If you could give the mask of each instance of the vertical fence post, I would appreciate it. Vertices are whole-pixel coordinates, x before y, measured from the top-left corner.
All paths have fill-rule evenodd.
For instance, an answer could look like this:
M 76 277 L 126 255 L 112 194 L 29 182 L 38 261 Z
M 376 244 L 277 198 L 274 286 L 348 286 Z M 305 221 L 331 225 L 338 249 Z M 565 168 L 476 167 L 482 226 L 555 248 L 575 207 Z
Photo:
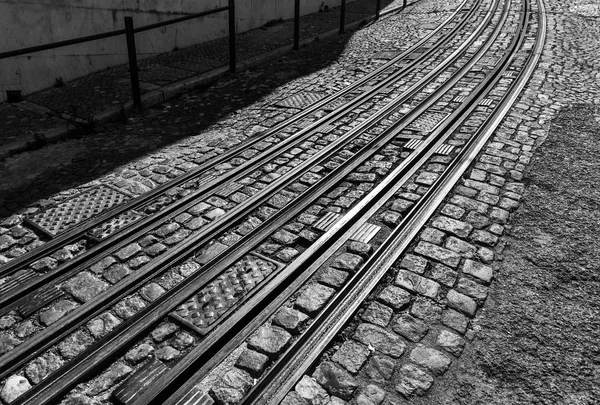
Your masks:
M 377 0 L 376 5 L 376 19 L 379 19 L 380 17 L 381 4 L 381 0 Z
M 294 19 L 294 44 L 293 49 L 298 51 L 299 47 L 300 35 L 300 0 L 295 0 Z
M 229 37 L 230 69 L 231 73 L 235 73 L 236 69 L 236 43 L 235 38 L 236 34 L 236 30 L 235 23 L 236 25 L 235 14 L 235 0 L 228 0 L 228 4 L 229 10 L 228 9 L 229 17 Z
M 140 108 L 141 106 L 141 95 L 139 81 L 136 49 L 135 40 L 135 36 L 132 17 L 125 17 L 126 37 L 128 54 L 132 93 L 134 106 Z
M 346 0 L 342 0 L 341 2 L 341 6 L 340 25 L 339 34 L 344 34 L 345 30 L 345 24 L 346 4 Z

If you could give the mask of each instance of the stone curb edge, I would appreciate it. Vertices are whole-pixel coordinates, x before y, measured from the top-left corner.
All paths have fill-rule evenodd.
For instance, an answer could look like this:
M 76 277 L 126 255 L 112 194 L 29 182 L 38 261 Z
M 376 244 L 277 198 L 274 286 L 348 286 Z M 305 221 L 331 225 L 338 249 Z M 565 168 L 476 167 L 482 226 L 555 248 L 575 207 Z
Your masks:
M 148 108 L 165 102 L 186 92 L 213 82 L 226 75 L 229 71 L 229 66 L 223 66 L 204 73 L 198 74 L 148 92 L 142 95 L 142 108 Z M 81 130 L 74 125 L 67 122 L 59 126 L 36 134 L 30 140 L 16 141 L 0 149 L 0 161 L 14 155 L 29 150 L 39 149 L 49 143 L 54 143 L 68 138 Z M 88 124 L 98 125 L 117 120 L 123 119 L 134 112 L 133 100 L 129 100 L 125 103 L 117 106 L 110 107 L 101 112 L 94 115 Z M 294 45 L 286 45 L 264 54 L 239 62 L 236 71 L 238 73 L 276 59 L 292 51 Z M 340 31 L 336 28 L 300 41 L 300 46 L 304 46 L 312 43 L 323 37 L 333 37 Z M 353 31 L 375 20 L 375 15 L 371 16 L 346 24 L 345 30 Z M 402 5 L 380 12 L 380 18 L 402 10 Z

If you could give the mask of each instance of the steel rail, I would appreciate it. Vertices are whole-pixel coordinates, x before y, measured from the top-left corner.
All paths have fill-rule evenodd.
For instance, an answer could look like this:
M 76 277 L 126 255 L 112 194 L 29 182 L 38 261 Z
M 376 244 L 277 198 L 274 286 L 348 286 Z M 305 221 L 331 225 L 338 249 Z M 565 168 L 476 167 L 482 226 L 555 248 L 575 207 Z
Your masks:
M 165 405 L 178 404 L 192 386 L 202 379 L 207 373 L 226 357 L 261 324 L 268 318 L 292 295 L 297 292 L 308 279 L 332 254 L 336 252 L 358 227 L 362 225 L 383 203 L 370 210 L 370 211 L 338 240 L 337 235 L 346 228 L 340 229 L 344 224 L 343 218 L 336 224 L 336 228 L 331 230 L 321 237 L 319 241 L 323 244 L 332 239 L 340 241 L 324 254 L 320 250 L 308 251 L 291 264 L 301 266 L 313 256 L 318 257 L 316 264 L 312 267 L 312 271 L 306 271 L 294 281 L 283 294 L 277 297 L 277 287 L 272 287 L 272 292 L 267 296 L 252 300 L 245 305 L 248 311 L 257 312 L 261 299 L 270 304 L 260 312 L 260 319 L 255 319 L 234 337 L 232 333 L 242 325 L 240 316 L 233 315 L 231 319 L 226 322 L 230 324 L 229 334 L 216 336 L 212 340 L 220 339 L 228 342 L 223 348 L 219 349 L 212 346 L 205 348 L 203 353 L 198 357 L 195 366 L 200 369 L 186 382 L 176 381 L 174 385 L 181 385 L 180 389 L 166 401 Z M 179 362 L 174 368 L 168 371 L 161 379 L 168 380 L 178 378 L 175 368 L 179 367 Z M 135 405 L 150 403 L 152 397 L 148 394 L 141 397 Z M 164 386 L 160 385 L 161 381 L 157 380 L 150 389 L 156 392 L 158 387 L 164 390 Z M 430 152 L 435 151 L 445 140 L 441 139 L 434 146 L 429 148 Z M 419 165 L 415 169 L 404 176 L 403 181 L 408 180 L 416 171 Z M 385 201 L 397 191 L 398 187 L 387 193 Z M 423 164 L 433 153 L 431 153 L 421 160 Z M 356 214 L 348 213 L 345 218 L 353 218 Z M 215 356 L 209 355 L 216 350 L 220 350 Z M 439 128 L 438 133 L 448 132 Z M 314 244 L 309 250 L 315 249 Z M 467 100 L 464 104 L 470 104 Z M 456 124 L 452 127 L 456 130 Z M 240 314 L 245 312 L 241 309 Z M 266 285 L 264 289 L 269 289 Z M 469 113 L 475 108 L 474 106 Z
M 300 338 L 284 355 L 281 361 L 274 366 L 267 377 L 259 382 L 241 402 L 243 404 L 261 405 L 278 403 L 292 388 L 295 383 L 314 362 L 337 333 L 355 312 L 363 301 L 400 256 L 453 187 L 490 137 L 531 75 L 539 57 L 530 58 L 526 71 L 522 73 L 518 84 L 512 84 L 509 96 L 505 95 L 502 105 L 497 107 L 495 113 L 487 120 L 483 128 L 468 143 L 453 162 L 436 181 L 429 190 L 369 260 L 360 271 L 355 274 L 339 294 L 328 304 Z M 545 37 L 545 22 L 538 34 L 538 38 Z M 507 56 L 503 64 L 503 68 L 509 65 L 508 61 L 514 56 Z M 495 77 L 496 84 L 501 78 L 498 72 Z M 538 41 L 538 50 L 543 46 L 543 41 Z M 524 14 L 526 25 L 529 11 Z
M 346 88 L 321 100 L 287 120 L 283 121 L 264 133 L 240 143 L 218 156 L 202 164 L 198 167 L 160 186 L 145 194 L 105 212 L 90 220 L 86 221 L 40 246 L 0 267 L 0 277 L 6 277 L 41 258 L 49 255 L 61 247 L 82 237 L 91 229 L 127 211 L 138 208 L 150 202 L 167 191 L 206 173 L 215 166 L 235 156 L 251 146 L 271 136 L 320 109 L 329 103 L 349 94 L 390 68 L 429 40 L 438 33 L 456 17 L 469 0 L 464 0 L 456 11 L 442 24 L 433 31 L 407 50 Z M 366 97 L 366 92 L 365 95 L 341 106 L 334 111 L 294 135 L 298 137 L 303 136 L 326 124 L 334 118 L 347 112 L 343 109 L 350 109 Z M 102 246 L 114 244 L 126 237 L 127 228 L 101 242 Z M 430 54 L 426 53 L 399 71 L 407 73 Z M 65 270 L 71 261 L 46 274 L 54 274 Z M 222 179 L 216 179 L 206 184 L 206 188 L 216 186 Z M 74 263 L 81 263 L 86 256 L 82 255 L 73 259 Z M 0 297 L 0 305 L 2 305 L 2 297 Z M 451 32 L 445 37 L 450 38 Z M 161 214 L 168 215 L 168 211 Z M 462 20 L 467 21 L 468 16 Z M 18 292 L 23 295 L 23 290 Z
M 87 363 L 82 366 L 84 370 L 78 370 L 74 372 L 76 380 L 77 379 L 82 378 L 82 377 L 86 372 L 89 368 Z M 99 364 L 99 360 L 96 358 L 91 360 L 88 356 L 88 361 L 92 361 L 93 364 Z M 192 290 L 190 291 L 195 291 L 197 288 L 196 284 L 191 286 Z M 102 356 L 103 354 L 105 358 L 108 353 L 105 351 L 107 350 L 102 350 Z M 176 296 L 175 298 L 178 302 L 175 302 L 175 306 L 181 299 L 181 298 Z M 110 340 L 113 345 L 115 344 L 115 339 L 113 338 Z M 274 223 L 274 229 L 277 229 L 277 225 L 278 224 Z M 172 290 L 166 294 L 173 293 L 176 291 Z M 150 327 L 147 325 L 141 327 L 144 328 L 144 329 Z M 87 356 L 81 355 L 80 359 L 82 359 Z M 129 339 L 125 339 L 125 344 L 128 340 Z M 149 306 L 147 313 L 151 308 Z M 54 384 L 53 387 L 56 388 L 56 384 Z M 36 397 L 36 401 L 40 399 Z M 153 303 L 152 307 L 156 306 Z M 112 352 L 111 355 L 114 355 L 114 352 Z M 358 163 L 354 165 L 357 167 Z M 159 317 L 164 315 L 158 315 Z M 86 355 L 90 353 L 86 352 Z M 49 396 L 45 396 L 46 399 Z M 105 339 L 105 340 L 109 340 L 109 339 Z M 55 393 L 55 395 L 59 395 L 57 394 Z M 28 396 L 27 393 L 26 396 Z M 303 197 L 306 198 L 308 197 Z M 173 295 L 175 294 L 170 294 Z M 81 373 L 83 372 L 84 374 Z
M 294 181 L 293 175 L 298 178 L 306 172 L 314 162 L 306 161 L 272 183 L 269 194 L 264 193 L 256 195 L 245 201 L 229 213 L 220 219 L 210 224 L 197 235 L 182 243 L 165 255 L 152 261 L 110 289 L 100 294 L 91 302 L 87 302 L 36 336 L 0 358 L 0 362 L 6 370 L 0 373 L 0 378 L 13 371 L 25 362 L 35 357 L 45 350 L 58 340 L 68 335 L 71 331 L 104 311 L 106 306 L 111 306 L 132 292 L 138 284 L 149 280 L 159 271 L 166 266 L 171 266 L 176 262 L 182 260 L 181 255 L 186 255 L 197 246 L 206 243 L 213 238 L 218 231 L 225 232 L 227 226 L 237 222 L 248 212 L 253 210 L 277 192 L 287 186 L 286 181 L 290 183 Z M 400 95 L 395 103 L 391 103 L 348 133 L 346 137 L 337 140 L 316 155 L 325 158 L 335 153 L 357 136 L 376 124 L 376 120 L 383 117 L 405 100 Z M 459 57 L 465 50 L 458 49 L 453 53 L 453 57 L 449 57 L 449 63 Z M 412 93 L 416 92 L 419 86 L 415 85 Z M 476 34 L 472 34 L 469 39 L 473 40 Z
M 259 155 L 245 165 L 241 165 L 215 180 L 202 184 L 197 191 L 172 204 L 164 210 L 154 215 L 145 218 L 101 244 L 97 245 L 70 261 L 46 273 L 21 284 L 10 290 L 0 298 L 0 316 L 11 311 L 15 307 L 29 299 L 26 294 L 41 286 L 45 286 L 49 282 L 59 283 L 66 280 L 77 272 L 93 264 L 117 250 L 129 244 L 193 206 L 200 199 L 205 199 L 217 193 L 220 189 L 219 184 L 225 187 L 224 183 L 236 176 L 242 177 L 270 159 L 274 148 L 278 152 L 290 147 L 292 138 L 297 143 L 303 142 L 312 133 L 299 131 L 298 136 L 304 134 L 303 138 L 291 137 Z M 403 75 L 419 61 L 415 60 L 412 64 L 390 76 L 369 91 L 365 98 L 373 94 L 377 94 L 378 89 L 388 86 L 391 81 Z M 342 115 L 354 108 L 354 104 L 348 106 L 346 110 L 340 111 L 338 115 Z M 467 21 L 468 17 L 455 27 L 454 32 L 462 27 Z M 451 39 L 448 34 L 445 39 L 439 42 L 441 46 Z M 338 117 L 327 116 L 325 124 Z M 425 59 L 433 49 L 421 56 Z M 440 64 L 432 73 L 441 69 Z M 363 96 L 356 99 L 360 102 Z

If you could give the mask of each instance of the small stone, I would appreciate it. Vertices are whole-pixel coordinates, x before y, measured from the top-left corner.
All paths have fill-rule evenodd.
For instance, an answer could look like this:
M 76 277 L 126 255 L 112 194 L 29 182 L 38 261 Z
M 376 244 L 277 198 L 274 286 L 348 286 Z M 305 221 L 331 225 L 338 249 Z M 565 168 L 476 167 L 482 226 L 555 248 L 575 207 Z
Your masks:
M 385 211 L 381 216 L 381 221 L 390 227 L 393 228 L 401 221 L 402 217 L 402 215 L 396 212 L 392 211 Z
M 171 342 L 171 346 L 179 350 L 183 350 L 193 345 L 195 341 L 194 337 L 188 333 L 186 332 L 178 332 L 176 335 L 175 340 L 174 338 Z
M 334 288 L 339 288 L 343 286 L 348 278 L 350 274 L 348 272 L 340 270 L 330 267 L 328 267 L 317 275 L 317 281 Z
M 105 282 L 98 279 L 98 278 L 87 272 L 82 272 L 69 280 L 62 286 L 63 290 L 69 293 L 82 302 L 88 302 L 101 293 L 106 290 L 110 285 Z
M 152 302 L 154 301 L 165 293 L 165 290 L 159 285 L 155 283 L 151 283 L 141 289 L 140 294 L 142 297 L 148 301 Z
M 431 298 L 435 298 L 438 296 L 440 289 L 440 285 L 436 282 L 423 277 L 406 270 L 399 270 L 394 282 L 398 286 L 402 287 L 406 289 Z
M 105 372 L 92 382 L 87 391 L 88 394 L 94 396 L 99 394 L 105 391 L 114 386 L 125 378 L 129 374 L 134 370 L 132 368 L 122 363 L 117 363 L 116 365 L 112 366 L 109 370 Z
M 66 358 L 70 360 L 90 346 L 94 343 L 94 339 L 86 333 L 80 330 L 70 335 L 58 345 L 58 349 L 61 355 Z
M 432 323 L 438 322 L 441 317 L 442 308 L 433 301 L 424 297 L 419 297 L 414 301 L 410 310 L 410 314 L 427 322 Z
M 50 257 L 45 257 L 31 264 L 30 267 L 35 271 L 39 273 L 43 273 L 54 269 L 58 266 L 58 264 L 56 260 Z
M 106 269 L 113 264 L 117 262 L 117 261 L 114 257 L 110 256 L 104 258 L 99 262 L 93 265 L 90 269 L 92 272 L 96 274 L 100 274 Z
M 373 250 L 372 246 L 366 243 L 361 242 L 357 241 L 352 241 L 348 246 L 348 252 L 358 255 L 364 258 L 369 257 Z
M 276 255 L 277 258 L 286 263 L 290 261 L 300 254 L 300 252 L 293 248 L 287 247 L 283 249 Z
M 436 375 L 442 375 L 449 367 L 451 363 L 451 359 L 442 353 L 434 349 L 426 347 L 422 345 L 419 345 L 410 352 L 410 360 L 434 373 Z
M 146 307 L 146 303 L 138 296 L 132 296 L 121 301 L 115 305 L 114 311 L 117 316 L 122 319 L 127 319 L 133 316 L 140 311 Z
M 422 274 L 425 272 L 428 261 L 424 258 L 420 256 L 416 256 L 411 254 L 406 254 L 403 258 L 400 265 L 402 269 L 406 269 L 418 274 Z
M 14 316 L 8 315 L 0 318 L 0 330 L 5 330 L 14 326 L 17 322 L 16 318 Z
M 73 254 L 68 250 L 64 248 L 53 253 L 51 256 L 53 258 L 59 263 L 63 263 L 73 258 Z
M 395 361 L 389 357 L 384 355 L 374 355 L 369 361 L 365 367 L 365 371 L 368 376 L 374 380 L 381 383 L 384 382 L 388 382 L 392 377 L 395 365 Z
M 30 319 L 25 321 L 18 325 L 15 329 L 15 334 L 18 338 L 22 339 L 32 335 L 32 334 L 38 330 L 38 327 L 34 324 L 33 320 Z
M 115 284 L 122 279 L 131 274 L 131 270 L 127 266 L 120 264 L 115 264 L 108 269 L 104 272 L 103 277 L 108 281 L 113 284 Z
M 466 278 L 461 278 L 458 283 L 455 289 L 459 292 L 467 295 L 481 301 L 486 299 L 488 292 L 488 288 L 476 282 Z
M 457 253 L 466 258 L 471 258 L 475 257 L 476 252 L 478 248 L 476 246 L 453 236 L 447 238 L 444 247 L 449 250 Z
M 468 324 L 468 319 L 462 314 L 452 309 L 448 309 L 443 312 L 442 318 L 442 323 L 447 326 L 453 329 L 462 334 L 465 334 Z
M 491 282 L 493 272 L 491 267 L 469 259 L 464 262 L 462 269 L 463 272 L 479 279 L 487 283 Z
M 253 350 L 246 349 L 238 358 L 235 366 L 241 369 L 246 371 L 252 375 L 257 376 L 261 374 L 269 360 L 268 356 L 257 352 Z
M 290 245 L 296 243 L 298 239 L 298 236 L 284 229 L 279 229 L 272 237 L 272 239 L 277 243 L 279 243 L 285 245 Z
M 280 326 L 292 333 L 298 332 L 299 328 L 309 317 L 305 314 L 292 308 L 284 307 L 277 313 L 273 320 L 273 324 Z
M 37 358 L 28 364 L 25 370 L 25 374 L 30 381 L 34 384 L 38 384 L 45 378 L 50 374 L 55 371 L 62 366 L 63 362 L 56 354 L 49 352 L 42 356 Z
M 48 326 L 57 321 L 74 309 L 78 306 L 78 305 L 71 301 L 66 300 L 62 300 L 52 305 L 49 309 L 41 311 L 39 317 L 40 323 L 45 326 Z
M 358 386 L 358 384 L 352 375 L 346 371 L 330 362 L 325 362 L 320 364 L 313 375 L 316 381 L 326 389 L 331 394 L 347 400 L 351 397 Z
M 143 343 L 138 346 L 130 350 L 125 356 L 125 360 L 135 365 L 145 360 L 150 357 L 154 353 L 155 349 L 151 344 Z
M 412 364 L 405 364 L 401 369 L 399 373 L 399 378 L 400 382 L 396 386 L 396 391 L 408 398 L 413 395 L 423 395 L 432 385 L 434 381 L 433 377 Z
M 285 348 L 292 337 L 290 333 L 279 327 L 264 325 L 257 330 L 251 337 L 248 342 L 248 348 L 258 351 L 269 356 L 276 356 Z
M 173 222 L 173 223 L 166 224 L 160 227 L 155 233 L 159 238 L 164 238 L 170 235 L 180 229 L 181 227 L 182 226 L 177 223 Z
M 31 385 L 28 380 L 24 377 L 16 375 L 12 375 L 7 379 L 5 384 L 0 393 L 0 398 L 6 403 L 11 403 L 19 397 L 30 389 L 31 389 Z
M 463 338 L 458 335 L 447 330 L 442 330 L 438 336 L 437 341 L 437 345 L 438 345 L 448 352 L 458 357 L 462 352 L 464 348 L 465 342 Z
M 450 290 L 447 295 L 448 306 L 462 312 L 466 313 L 467 315 L 474 316 L 477 308 L 476 302 L 471 298 L 454 290 Z
M 336 257 L 332 264 L 332 267 L 353 272 L 355 271 L 363 264 L 364 260 L 358 255 L 350 253 L 343 253 Z
M 187 262 L 180 266 L 179 266 L 178 270 L 179 274 L 183 277 L 188 277 L 194 273 L 201 267 L 198 263 L 194 262 Z
M 6 234 L 5 234 L 1 236 L 0 237 L 0 251 L 6 250 L 13 246 L 18 242 L 10 236 Z
M 314 378 L 304 375 L 300 381 L 296 384 L 295 389 L 299 396 L 309 401 L 309 403 L 314 405 L 321 404 L 325 405 L 329 403 L 330 396 L 324 388 L 316 382 Z
M 456 281 L 457 276 L 457 272 L 442 264 L 436 263 L 431 270 L 431 278 L 448 287 L 452 287 Z
M 400 357 L 404 352 L 406 348 L 406 345 L 402 339 L 393 333 L 388 331 L 384 328 L 366 323 L 361 323 L 357 329 L 354 338 L 358 341 L 368 346 L 373 348 L 379 352 L 390 356 L 396 358 Z
M 443 216 L 439 216 L 433 221 L 432 225 L 433 227 L 453 234 L 459 237 L 465 238 L 469 235 L 473 228 L 469 223 L 460 221 L 449 217 Z
M 282 401 L 280 405 L 311 405 L 308 401 L 300 396 L 297 392 L 294 391 L 290 391 Z
M 204 214 L 205 217 L 210 220 L 214 220 L 219 218 L 223 216 L 226 212 L 223 209 L 219 208 L 215 208 L 209 211 Z
M 239 391 L 244 393 L 248 391 L 253 385 L 253 380 L 251 376 L 245 371 L 233 368 L 223 376 L 222 382 L 226 385 L 239 390 Z
M 378 296 L 378 300 L 397 310 L 399 310 L 409 304 L 412 296 L 409 292 L 404 289 L 391 285 L 386 287 Z
M 361 316 L 362 319 L 367 322 L 384 327 L 388 325 L 391 319 L 393 313 L 392 309 L 388 307 L 377 302 L 372 302 L 369 306 Z
M 217 256 L 229 247 L 218 242 L 215 242 L 205 249 L 200 256 L 195 259 L 197 263 L 201 265 L 205 264 L 212 259 Z
M 429 330 L 428 324 L 408 314 L 404 313 L 397 316 L 392 324 L 393 331 L 403 336 L 409 340 L 413 342 L 418 342 L 423 339 Z
M 311 285 L 303 291 L 301 295 L 296 299 L 295 306 L 309 315 L 318 312 L 329 300 L 335 293 L 334 289 L 316 283 Z
M 21 342 L 17 339 L 11 335 L 6 332 L 2 332 L 4 333 L 0 333 L 0 355 L 4 354 L 10 351 L 20 344 Z
M 155 354 L 158 359 L 165 361 L 171 361 L 177 358 L 181 355 L 180 351 L 170 346 L 165 346 L 157 350 Z
M 436 245 L 441 245 L 446 234 L 440 230 L 428 227 L 423 230 L 420 235 L 420 239 L 424 241 L 426 241 Z
M 457 267 L 459 263 L 461 258 L 458 254 L 454 252 L 432 244 L 428 242 L 420 241 L 415 250 L 415 252 L 424 256 L 428 257 L 432 259 L 440 262 L 450 267 L 455 268 Z
M 172 323 L 165 323 L 160 326 L 154 330 L 151 334 L 152 338 L 158 343 L 162 342 L 175 334 L 179 330 L 178 326 Z
M 206 220 L 200 217 L 198 217 L 191 220 L 185 224 L 185 226 L 188 230 L 193 231 L 198 229 L 208 223 Z M 175 233 L 170 238 L 174 237 Z M 217 209 L 214 211 L 219 210 L 220 212 L 220 209 Z M 167 241 L 166 239 L 165 242 Z
M 357 405 L 380 405 L 383 401 L 385 399 L 386 395 L 385 391 L 378 387 L 372 384 L 365 387 L 356 399 Z
M 216 401 L 220 405 L 237 405 L 243 397 L 244 393 L 234 388 L 228 386 L 224 384 L 218 384 L 211 388 L 210 392 Z
M 356 374 L 367 360 L 369 353 L 369 351 L 367 347 L 352 340 L 347 340 L 342 345 L 335 353 L 332 357 L 331 360 L 338 363 L 351 373 Z
M 96 338 L 100 338 L 112 330 L 122 322 L 108 311 L 89 322 L 88 321 L 87 327 L 92 336 Z
M 142 249 L 140 245 L 136 243 L 127 246 L 123 248 L 116 252 L 115 256 L 121 260 L 124 261 L 131 258 L 138 253 L 142 251 Z
M 188 212 L 189 213 L 194 216 L 196 216 L 205 211 L 211 207 L 209 204 L 202 202 L 198 204 L 189 209 Z

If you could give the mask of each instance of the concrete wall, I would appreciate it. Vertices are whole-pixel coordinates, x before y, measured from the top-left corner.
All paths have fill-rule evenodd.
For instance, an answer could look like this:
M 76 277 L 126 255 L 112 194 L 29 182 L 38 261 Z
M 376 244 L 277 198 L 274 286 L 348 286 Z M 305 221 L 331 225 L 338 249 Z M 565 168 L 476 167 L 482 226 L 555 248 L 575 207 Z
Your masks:
M 136 27 L 228 5 L 226 0 L 0 0 L 0 52 L 18 49 L 100 33 L 124 28 L 124 16 L 132 16 Z M 128 63 L 124 35 L 112 38 L 0 60 L 0 101 L 6 101 L 6 90 L 20 90 L 26 95 L 52 86 L 58 77 L 67 81 L 117 65 Z M 217 14 L 137 34 L 136 42 L 139 59 L 160 53 L 227 36 L 227 11 Z M 259 27 L 272 20 L 293 18 L 294 0 L 236 0 L 237 31 L 242 32 Z M 302 15 L 317 12 L 322 2 L 332 8 L 338 6 L 342 0 L 301 0 Z

